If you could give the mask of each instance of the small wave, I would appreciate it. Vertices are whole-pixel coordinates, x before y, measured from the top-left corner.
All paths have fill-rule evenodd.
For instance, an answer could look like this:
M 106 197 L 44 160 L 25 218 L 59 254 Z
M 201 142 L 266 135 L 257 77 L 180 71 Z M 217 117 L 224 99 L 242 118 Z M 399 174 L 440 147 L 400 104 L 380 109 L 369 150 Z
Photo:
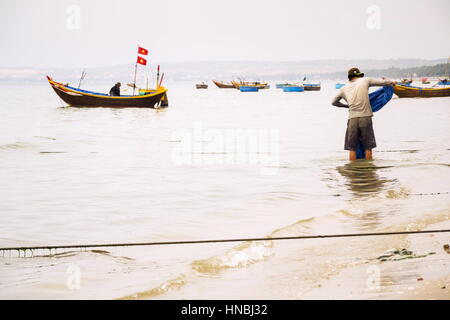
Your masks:
M 273 245 L 272 241 L 260 241 L 256 242 L 252 241 L 250 242 L 246 242 L 230 249 L 224 255 L 216 256 L 207 259 L 197 260 L 192 263 L 192 268 L 198 272 L 203 273 L 216 273 L 223 269 L 242 267 L 261 261 L 272 255 L 272 249 Z
M 58 252 L 54 249 L 35 249 L 23 250 L 23 257 L 28 257 L 27 252 L 31 250 L 29 257 L 38 258 L 65 258 L 83 254 L 86 253 L 91 253 L 106 256 L 115 259 L 119 261 L 132 261 L 136 259 L 124 256 L 119 256 L 113 255 L 110 251 L 96 249 L 90 250 L 85 250 L 81 247 L 80 250 L 65 250 L 62 252 Z M 49 251 L 49 254 L 35 254 L 35 251 L 39 251 L 41 250 Z
M 33 146 L 34 145 L 29 143 L 23 142 L 15 142 L 17 143 L 6 144 L 0 145 L 0 150 L 12 150 L 23 149 L 28 148 Z
M 32 137 L 37 138 L 49 140 L 56 140 L 56 138 L 43 136 L 34 136 Z
M 118 300 L 136 300 L 147 299 L 155 297 L 163 294 L 171 290 L 178 289 L 185 285 L 187 282 L 187 276 L 183 274 L 175 278 L 167 281 L 152 289 L 136 293 L 120 298 Z
M 407 188 L 403 187 L 401 187 L 401 188 L 397 190 L 393 189 L 389 190 L 385 193 L 385 197 L 389 199 L 402 199 L 407 198 L 411 194 L 409 190 Z
M 42 151 L 38 153 L 43 154 L 57 154 L 66 153 L 68 152 L 60 151 Z

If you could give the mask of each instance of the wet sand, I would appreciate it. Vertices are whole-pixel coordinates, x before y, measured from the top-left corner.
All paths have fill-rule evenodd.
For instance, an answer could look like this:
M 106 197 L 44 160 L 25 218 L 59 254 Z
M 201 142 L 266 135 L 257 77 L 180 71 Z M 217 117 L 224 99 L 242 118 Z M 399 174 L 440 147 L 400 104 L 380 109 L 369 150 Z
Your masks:
M 392 242 L 392 247 L 398 249 L 405 247 L 419 257 L 397 255 L 386 261 L 372 261 L 362 265 L 346 269 L 327 280 L 322 281 L 319 286 L 302 297 L 306 299 L 393 299 L 397 300 L 408 299 L 429 299 L 446 300 L 450 299 L 450 252 L 444 251 L 444 245 L 450 243 L 450 237 L 445 234 L 415 235 L 410 235 L 401 240 Z M 450 220 L 430 225 L 425 229 L 450 229 Z M 387 253 L 392 253 L 393 248 Z

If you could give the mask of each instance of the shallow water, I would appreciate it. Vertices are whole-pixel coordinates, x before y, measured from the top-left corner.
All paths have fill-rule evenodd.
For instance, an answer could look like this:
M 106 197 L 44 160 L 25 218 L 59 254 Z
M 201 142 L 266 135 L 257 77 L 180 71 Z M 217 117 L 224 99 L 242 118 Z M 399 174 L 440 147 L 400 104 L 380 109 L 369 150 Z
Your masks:
M 284 93 L 274 87 L 253 94 L 226 89 L 195 90 L 193 82 L 168 84 L 170 108 L 157 110 L 129 109 L 84 109 L 64 107 L 48 85 L 1 85 L 0 90 L 0 247 L 21 246 L 235 238 L 423 228 L 450 219 L 450 155 L 449 138 L 450 98 L 416 99 L 394 99 L 373 118 L 378 147 L 372 161 L 349 162 L 343 148 L 347 111 L 329 106 L 335 92 L 334 83 L 328 82 L 320 92 Z M 14 251 L 0 258 L 0 298 L 301 298 L 324 278 L 360 262 L 364 263 L 394 246 L 392 238 L 357 240 L 351 239 L 191 245 L 156 247 L 103 248 L 99 251 L 62 250 L 55 253 L 44 250 L 23 253 L 20 259 Z M 89 88 L 105 91 L 109 84 L 98 84 Z M 80 288 L 71 282 L 79 274 Z

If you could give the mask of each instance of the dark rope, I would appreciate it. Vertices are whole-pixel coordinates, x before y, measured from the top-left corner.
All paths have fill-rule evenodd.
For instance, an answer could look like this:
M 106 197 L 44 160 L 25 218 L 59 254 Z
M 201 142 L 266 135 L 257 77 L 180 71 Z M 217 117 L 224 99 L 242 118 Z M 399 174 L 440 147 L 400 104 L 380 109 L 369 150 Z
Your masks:
M 450 192 L 438 192 L 434 193 L 410 193 L 409 195 L 423 196 L 426 195 L 439 195 L 450 194 Z
M 21 247 L 10 247 L 0 248 L 0 251 L 23 250 L 31 250 L 46 249 L 50 250 L 55 249 L 85 248 L 108 247 L 143 246 L 168 245 L 193 244 L 216 243 L 238 242 L 251 241 L 263 241 L 286 240 L 301 240 L 306 239 L 329 238 L 359 237 L 372 236 L 404 235 L 411 234 L 447 233 L 449 233 L 450 229 L 445 229 L 443 230 L 434 230 L 412 231 L 382 232 L 364 233 L 342 234 L 314 235 L 296 236 L 276 237 L 270 238 L 266 237 L 262 238 L 247 238 L 225 239 L 199 240 L 175 241 L 153 242 L 127 243 L 92 244 L 80 245 L 69 245 L 47 246 Z

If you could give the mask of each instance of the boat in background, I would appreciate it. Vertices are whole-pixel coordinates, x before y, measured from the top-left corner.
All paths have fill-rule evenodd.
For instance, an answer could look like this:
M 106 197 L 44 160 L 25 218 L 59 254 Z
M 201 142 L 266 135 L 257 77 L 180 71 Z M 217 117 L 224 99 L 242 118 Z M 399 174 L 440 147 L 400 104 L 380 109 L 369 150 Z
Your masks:
M 280 89 L 284 87 L 284 86 L 288 86 L 292 84 L 288 83 L 279 83 L 281 84 L 276 84 L 276 88 Z
M 398 84 L 394 86 L 394 92 L 399 98 L 410 97 L 420 97 L 424 98 L 437 97 L 445 97 L 450 96 L 450 87 L 444 88 L 425 88 L 417 87 L 409 85 L 400 85 Z
M 240 91 L 243 92 L 257 92 L 259 91 L 259 87 L 255 86 L 247 86 L 241 85 L 239 88 Z
M 133 95 L 110 96 L 109 94 L 94 92 L 72 87 L 67 84 L 63 84 L 55 81 L 47 75 L 47 79 L 52 88 L 59 97 L 70 106 L 83 107 L 100 107 L 119 108 L 130 107 L 149 108 L 166 107 L 168 106 L 167 93 L 167 89 L 161 86 L 156 89 L 148 90 L 145 94 Z
M 336 89 L 339 89 L 343 87 L 344 85 L 345 87 L 345 83 L 336 83 L 335 86 Z
M 224 82 L 213 80 L 212 80 L 215 85 L 219 88 L 237 88 L 230 82 L 229 84 Z
M 321 84 L 319 83 L 306 83 L 304 84 L 303 84 L 305 92 L 306 91 L 320 91 L 321 87 Z
M 442 79 L 444 80 L 439 80 L 438 85 L 450 85 L 450 81 L 447 79 Z
M 304 92 L 304 86 L 298 85 L 286 85 L 282 87 L 284 93 L 285 92 Z
M 407 86 L 412 85 L 410 84 L 414 81 L 411 79 L 403 79 L 398 83 L 402 85 Z
M 271 86 L 267 83 L 255 82 L 249 82 L 241 81 L 239 82 L 235 81 L 231 81 L 232 84 L 238 89 L 240 89 L 241 86 L 252 87 L 256 87 L 259 89 L 269 89 L 270 87 Z
M 204 82 L 200 83 L 202 84 L 196 84 L 196 89 L 207 89 L 208 87 L 208 85 Z

